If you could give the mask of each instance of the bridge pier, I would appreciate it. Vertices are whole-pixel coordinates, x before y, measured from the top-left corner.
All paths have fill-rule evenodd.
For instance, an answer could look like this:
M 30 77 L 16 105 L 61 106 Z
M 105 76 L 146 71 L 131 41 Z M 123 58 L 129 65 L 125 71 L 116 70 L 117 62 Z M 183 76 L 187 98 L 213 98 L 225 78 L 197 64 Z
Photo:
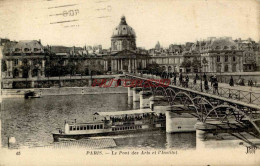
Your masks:
M 156 96 L 152 95 L 149 99 L 150 103 L 150 107 L 153 111 L 155 107 L 158 106 L 169 106 L 169 103 L 166 101 L 165 101 L 163 96 Z
M 133 88 L 132 87 L 128 87 L 128 97 L 133 97 Z
M 147 108 L 151 107 L 150 106 L 150 102 L 149 98 L 152 94 L 153 93 L 149 91 L 143 92 L 145 91 L 142 91 L 138 94 L 140 94 L 140 109 Z
M 253 136 L 250 132 L 250 127 L 242 125 L 242 124 L 236 122 L 232 123 L 225 124 L 218 121 L 213 121 L 209 123 L 197 122 L 195 126 L 196 130 L 196 149 L 198 150 L 202 150 L 206 148 L 231 148 L 229 147 L 236 148 L 243 146 L 242 147 L 246 145 L 247 146 L 252 146 L 257 138 L 259 140 L 258 136 Z M 248 140 L 245 143 L 244 140 Z M 255 143 L 258 144 L 258 141 Z M 251 142 L 251 144 L 248 143 Z
M 133 100 L 131 96 L 128 96 L 128 104 L 130 107 L 133 103 Z
M 139 102 L 140 100 L 140 94 L 139 94 L 141 90 L 142 92 L 142 88 L 134 87 L 133 90 L 133 102 Z
M 206 128 L 206 125 L 205 124 L 201 122 L 197 122 L 195 126 L 196 130 L 196 149 L 204 149 L 205 147 L 205 141 L 207 138 L 207 134 L 205 130 L 202 130 Z
M 197 122 L 197 118 L 192 115 L 185 110 L 179 108 L 179 107 L 174 106 L 168 108 L 165 113 L 166 115 L 166 132 L 168 133 L 185 132 L 194 132 L 196 131 L 194 127 Z

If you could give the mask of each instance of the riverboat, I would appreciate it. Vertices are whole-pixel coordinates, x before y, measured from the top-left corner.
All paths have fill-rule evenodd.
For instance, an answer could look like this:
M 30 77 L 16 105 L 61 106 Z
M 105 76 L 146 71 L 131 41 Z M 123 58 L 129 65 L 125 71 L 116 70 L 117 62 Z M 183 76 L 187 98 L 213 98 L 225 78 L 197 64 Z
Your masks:
M 150 109 L 142 109 L 138 110 L 119 111 L 113 112 L 97 112 L 93 114 L 93 122 L 89 123 L 77 123 L 76 121 L 72 122 L 65 121 L 64 130 L 60 129 L 57 133 L 53 133 L 53 137 L 55 142 L 63 140 L 74 139 L 79 139 L 89 137 L 101 136 L 112 135 L 117 135 L 131 133 L 147 131 L 165 129 L 165 125 L 166 121 L 165 119 L 165 115 L 161 113 L 156 113 Z

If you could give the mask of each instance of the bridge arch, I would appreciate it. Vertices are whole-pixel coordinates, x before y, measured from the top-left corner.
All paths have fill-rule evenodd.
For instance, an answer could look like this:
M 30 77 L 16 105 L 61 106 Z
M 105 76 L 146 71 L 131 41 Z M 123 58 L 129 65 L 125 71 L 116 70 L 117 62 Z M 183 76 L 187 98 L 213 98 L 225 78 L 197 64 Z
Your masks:
M 203 97 L 199 96 L 196 97 L 192 99 L 194 103 L 196 108 L 197 108 L 198 112 L 197 111 L 198 116 L 202 119 L 200 120 L 203 121 L 203 117 L 208 114 L 209 111 L 211 110 L 215 107 L 214 105 L 209 102 L 211 101 L 209 101 Z M 216 115 L 217 117 L 217 115 L 216 111 L 214 111 Z
M 166 90 L 167 96 L 168 94 L 170 104 L 173 105 L 173 101 L 175 101 L 173 99 L 176 94 L 176 92 L 171 88 L 167 88 Z
M 205 117 L 203 121 L 205 123 L 208 118 L 215 118 L 220 121 L 223 122 L 226 120 L 228 121 L 228 116 L 231 116 L 235 117 L 236 121 L 241 121 L 244 117 L 249 118 L 244 112 L 233 106 L 229 105 L 220 105 L 218 106 L 217 106 L 210 110 L 206 116 Z M 213 112 L 214 112 L 216 116 L 216 117 L 213 116 L 212 113 Z M 224 109 L 226 110 L 223 110 Z
M 166 88 L 164 88 L 160 86 L 159 86 L 155 88 L 154 91 L 154 95 L 156 96 L 157 95 L 161 95 L 165 97 L 166 97 L 167 101 L 170 102 L 169 97 L 165 89 Z
M 185 105 L 189 105 L 191 107 L 195 109 L 195 113 L 196 113 L 198 118 L 201 119 L 201 115 L 200 115 L 198 110 L 192 98 L 188 93 L 181 91 L 177 93 L 176 94 L 173 99 L 173 101 L 176 101 L 177 97 L 180 96 L 180 104 L 183 104 L 185 107 Z M 173 103 L 172 104 L 173 106 Z

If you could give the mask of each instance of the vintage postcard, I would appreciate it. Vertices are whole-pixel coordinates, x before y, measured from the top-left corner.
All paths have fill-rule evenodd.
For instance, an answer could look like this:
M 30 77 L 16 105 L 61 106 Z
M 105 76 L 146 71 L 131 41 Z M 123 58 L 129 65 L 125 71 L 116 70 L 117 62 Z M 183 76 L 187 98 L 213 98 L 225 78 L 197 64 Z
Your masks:
M 0 0 L 0 149 L 0 165 L 88 165 L 139 166 L 206 165 L 260 165 L 260 16 L 260 0 L 254 0 Z

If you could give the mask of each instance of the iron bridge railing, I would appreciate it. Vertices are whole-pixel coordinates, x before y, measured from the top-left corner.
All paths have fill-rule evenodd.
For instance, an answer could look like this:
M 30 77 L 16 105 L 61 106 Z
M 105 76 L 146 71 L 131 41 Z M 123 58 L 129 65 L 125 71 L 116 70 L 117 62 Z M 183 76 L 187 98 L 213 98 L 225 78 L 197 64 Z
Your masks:
M 201 86 L 200 79 L 199 81 L 198 79 L 196 84 L 192 81 L 194 80 L 189 81 L 188 84 L 186 82 L 182 82 L 182 83 L 178 80 L 176 78 L 176 82 L 173 81 L 173 78 L 170 78 L 171 82 L 170 84 L 174 86 L 181 87 L 188 89 L 195 90 L 193 91 L 203 92 L 209 94 L 216 95 L 224 98 L 231 99 L 239 101 L 250 104 L 254 104 L 255 105 L 260 106 L 260 93 L 255 92 L 251 91 L 241 90 L 233 88 L 221 87 L 220 85 L 217 89 L 210 85 L 212 84 L 209 82 L 208 88 L 205 89 L 204 81 Z M 164 79 L 159 76 L 143 74 L 139 74 L 135 73 L 135 74 L 132 73 L 128 75 L 130 75 L 137 76 L 142 78 L 151 79 Z

